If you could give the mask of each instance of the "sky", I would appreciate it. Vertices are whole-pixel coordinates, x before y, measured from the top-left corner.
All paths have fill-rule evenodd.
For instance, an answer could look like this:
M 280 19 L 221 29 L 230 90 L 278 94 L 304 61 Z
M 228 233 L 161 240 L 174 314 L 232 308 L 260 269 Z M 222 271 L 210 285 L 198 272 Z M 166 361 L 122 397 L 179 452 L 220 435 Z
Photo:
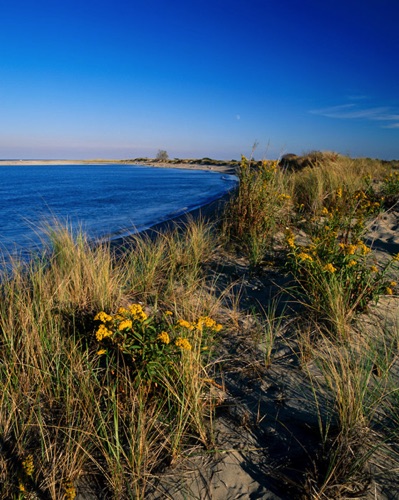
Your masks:
M 254 157 L 277 158 L 285 153 L 303 154 L 313 150 L 328 150 L 356 157 L 399 159 L 399 0 L 34 0 L 0 0 L 0 159 L 74 159 L 155 157 L 159 149 L 166 150 L 171 158 L 196 158 L 239 159 L 242 154 L 249 156 L 256 143 Z

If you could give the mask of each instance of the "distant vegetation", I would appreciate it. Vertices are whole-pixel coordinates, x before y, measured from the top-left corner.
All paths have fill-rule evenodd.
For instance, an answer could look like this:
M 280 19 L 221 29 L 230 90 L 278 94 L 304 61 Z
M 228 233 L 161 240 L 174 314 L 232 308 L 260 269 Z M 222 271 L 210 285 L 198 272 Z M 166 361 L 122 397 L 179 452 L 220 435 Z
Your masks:
M 214 220 L 189 220 L 182 228 L 159 233 L 156 237 L 137 235 L 116 253 L 108 244 L 92 247 L 83 233 L 74 237 L 68 227 L 50 227 L 50 249 L 27 264 L 16 260 L 4 267 L 0 289 L 0 499 L 48 498 L 73 500 L 88 484 L 95 498 L 145 499 L 155 476 L 192 450 L 210 455 L 221 451 L 216 444 L 215 420 L 225 414 L 223 394 L 230 392 L 226 374 L 238 370 L 241 376 L 252 376 L 251 388 L 273 374 L 272 366 L 297 376 L 303 386 L 301 405 L 312 415 L 306 429 L 308 442 L 295 432 L 295 417 L 284 419 L 290 409 L 283 401 L 272 400 L 278 416 L 273 420 L 258 405 L 253 416 L 242 415 L 235 425 L 267 437 L 257 453 L 264 454 L 262 462 L 287 498 L 338 498 L 359 497 L 384 474 L 396 488 L 399 457 L 398 327 L 369 316 L 367 331 L 359 319 L 381 298 L 397 295 L 398 254 L 379 261 L 366 239 L 369 222 L 395 207 L 399 199 L 398 163 L 366 159 L 353 159 L 331 153 L 312 153 L 302 157 L 290 156 L 279 161 L 265 161 L 169 160 L 173 162 L 236 166 L 240 183 L 221 216 Z M 280 460 L 281 446 L 267 448 L 274 436 L 264 430 L 277 423 L 291 435 L 286 457 Z M 248 303 L 241 299 L 263 281 L 270 288 L 280 277 L 290 281 L 270 302 L 268 288 Z M 289 297 L 296 307 L 277 315 L 279 296 Z M 292 467 L 289 452 L 295 442 L 302 454 Z M 236 404 L 233 391 L 227 395 L 229 409 Z M 285 349 L 285 355 L 276 359 L 277 349 Z M 245 269 L 241 282 L 236 276 Z
M 164 162 L 168 160 L 169 158 L 168 154 L 166 150 L 162 150 L 160 149 L 157 154 L 155 160 L 156 158 L 156 161 Z

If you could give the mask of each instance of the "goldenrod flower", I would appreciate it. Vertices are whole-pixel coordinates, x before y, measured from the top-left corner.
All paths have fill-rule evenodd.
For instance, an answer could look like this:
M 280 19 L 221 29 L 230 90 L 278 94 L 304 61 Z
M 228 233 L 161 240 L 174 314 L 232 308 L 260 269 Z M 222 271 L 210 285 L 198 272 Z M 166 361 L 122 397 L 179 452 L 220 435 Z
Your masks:
M 190 343 L 187 339 L 180 337 L 178 337 L 175 342 L 175 345 L 183 350 L 192 350 L 192 347 Z
M 179 326 L 183 327 L 184 328 L 188 328 L 186 329 L 193 330 L 194 328 L 194 326 L 190 323 L 187 321 L 183 319 L 179 319 L 177 322 Z
M 213 328 L 217 325 L 216 324 L 215 320 L 214 320 L 208 316 L 204 316 L 199 318 L 197 324 L 197 328 L 200 330 L 202 330 L 203 326 L 207 327 L 208 328 Z
M 101 324 L 98 329 L 96 333 L 96 337 L 97 341 L 101 341 L 105 338 L 110 336 L 114 333 L 112 331 L 107 328 L 106 327 L 104 324 Z
M 129 312 L 126 308 L 122 307 L 119 307 L 117 311 L 119 315 L 125 316 L 125 315 L 129 313 Z
M 352 267 L 357 265 L 357 261 L 352 259 L 352 260 L 349 261 L 348 266 L 348 267 Z
M 108 314 L 103 311 L 100 311 L 94 318 L 94 320 L 98 320 L 104 323 L 111 322 L 113 318 Z
M 106 354 L 107 350 L 106 352 L 106 349 L 101 349 L 95 353 L 99 356 L 104 355 L 102 354 Z
M 393 287 L 397 286 L 397 282 L 395 281 L 391 281 L 390 284 L 391 287 Z
M 327 208 L 325 207 L 324 206 L 321 212 L 322 215 L 327 215 L 325 216 L 329 215 L 329 212 Z
M 132 329 L 132 320 L 126 319 L 120 322 L 118 329 L 121 330 L 119 331 L 130 329 Z
M 398 253 L 394 255 L 393 258 L 394 261 L 399 261 L 399 253 Z
M 354 255 L 356 251 L 357 247 L 358 246 L 354 245 L 350 244 L 351 245 L 347 245 L 346 249 L 346 253 L 349 255 Z
M 303 261 L 308 261 L 312 262 L 313 260 L 313 258 L 308 253 L 302 252 L 298 254 L 298 258 Z
M 378 273 L 379 270 L 378 269 L 375 265 L 372 265 L 370 268 L 370 272 L 377 273 Z
M 388 287 L 386 287 L 386 294 L 389 295 L 393 295 L 393 291 L 392 288 Z
M 30 454 L 29 454 L 22 463 L 22 466 L 24 471 L 27 476 L 31 477 L 34 471 L 34 467 L 33 456 Z
M 358 245 L 358 248 L 360 248 L 362 253 L 362 255 L 366 255 L 370 253 L 371 251 L 371 249 L 366 245 L 362 242 L 361 241 Z
M 334 264 L 329 263 L 325 265 L 323 269 L 328 272 L 333 273 L 335 273 L 337 269 L 332 265 Z
M 170 342 L 170 338 L 168 333 L 164 331 L 162 331 L 162 332 L 158 334 L 157 339 L 163 343 L 165 344 L 169 344 Z
M 286 240 L 289 247 L 291 248 L 295 248 L 295 237 L 293 236 L 289 236 Z
M 74 500 L 76 497 L 76 490 L 71 481 L 67 481 L 64 486 L 65 496 L 66 500 Z
M 342 198 L 342 188 L 338 188 L 336 195 L 337 195 L 337 198 Z
M 18 488 L 20 492 L 25 492 L 26 490 L 24 484 L 21 482 L 19 482 L 19 484 Z
M 146 313 L 143 310 L 142 306 L 139 304 L 132 304 L 129 308 L 130 315 L 131 314 L 134 318 L 136 320 L 141 321 L 145 321 L 148 317 Z
M 173 314 L 173 312 L 169 310 L 168 310 L 163 313 L 167 316 L 172 316 Z
M 215 332 L 219 332 L 223 327 L 221 324 L 217 324 L 215 320 L 214 320 L 208 316 L 204 316 L 206 317 L 200 317 L 197 323 L 197 328 L 201 331 L 204 326 L 207 328 L 214 330 Z

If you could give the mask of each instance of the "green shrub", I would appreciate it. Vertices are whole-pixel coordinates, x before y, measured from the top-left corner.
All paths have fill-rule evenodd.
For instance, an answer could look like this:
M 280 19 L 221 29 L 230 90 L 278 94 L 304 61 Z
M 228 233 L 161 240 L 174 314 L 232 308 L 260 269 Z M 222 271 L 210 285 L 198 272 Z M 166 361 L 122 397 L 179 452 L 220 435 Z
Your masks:
M 215 333 L 220 331 L 222 326 L 206 315 L 201 317 L 194 323 L 181 319 L 174 321 L 172 311 L 167 311 L 160 315 L 154 315 L 148 316 L 140 304 L 131 304 L 128 308 L 120 307 L 115 315 L 110 315 L 102 311 L 97 314 L 94 319 L 99 324 L 95 334 L 99 349 L 96 355 L 109 357 L 111 363 L 115 360 L 112 355 L 122 355 L 124 364 L 131 367 L 131 374 L 141 380 L 147 380 L 159 383 L 167 372 L 173 362 L 181 356 L 184 351 L 191 351 L 192 349 L 209 350 L 209 341 Z
M 370 301 L 377 301 L 380 294 L 392 294 L 396 284 L 387 277 L 388 270 L 398 261 L 397 256 L 381 267 L 377 267 L 371 250 L 363 241 L 366 217 L 379 208 L 379 203 L 371 200 L 362 190 L 350 199 L 344 196 L 341 188 L 336 195 L 336 203 L 330 205 L 330 210 L 324 207 L 319 214 L 308 222 L 309 242 L 305 245 L 298 245 L 292 232 L 288 232 L 286 240 L 290 249 L 287 263 L 297 282 L 296 292 L 303 298 L 305 303 L 332 325 L 336 333 L 345 334 L 348 323 L 356 312 L 363 311 Z
M 225 215 L 225 231 L 228 235 L 229 239 L 237 243 L 246 253 L 252 265 L 258 265 L 264 257 L 266 252 L 270 248 L 277 231 L 289 220 L 291 208 L 291 196 L 285 192 L 284 174 L 278 170 L 277 162 L 252 162 L 243 157 L 238 173 L 239 186 L 236 194 L 227 208 Z

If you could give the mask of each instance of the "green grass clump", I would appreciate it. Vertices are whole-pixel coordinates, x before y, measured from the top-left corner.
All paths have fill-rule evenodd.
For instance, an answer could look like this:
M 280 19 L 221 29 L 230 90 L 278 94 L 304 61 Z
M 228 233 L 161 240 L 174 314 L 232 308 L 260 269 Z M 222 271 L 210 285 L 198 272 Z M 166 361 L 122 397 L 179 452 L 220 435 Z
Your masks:
M 270 249 L 277 232 L 286 224 L 290 217 L 291 197 L 285 190 L 284 175 L 278 169 L 277 162 L 253 162 L 243 157 L 238 171 L 239 183 L 238 190 L 225 212 L 224 230 L 230 240 L 236 242 L 245 252 L 253 266 L 258 265 L 264 258 L 266 252 Z
M 9 265 L 0 285 L 0 380 L 3 388 L 0 400 L 0 498 L 66 498 L 72 500 L 80 489 L 84 477 L 108 498 L 143 498 L 149 476 L 163 464 L 171 462 L 190 443 L 210 444 L 214 402 L 209 393 L 213 367 L 211 357 L 213 341 L 222 327 L 207 315 L 212 310 L 217 314 L 218 302 L 209 288 L 202 292 L 201 261 L 209 257 L 210 237 L 201 242 L 205 225 L 191 221 L 184 232 L 165 233 L 151 249 L 144 236 L 137 248 L 138 259 L 132 256 L 136 250 L 116 259 L 108 245 L 91 246 L 83 233 L 73 236 L 70 230 L 59 225 L 50 231 L 50 248 L 26 265 L 16 260 Z M 198 292 L 189 299 L 177 291 L 182 285 L 185 269 L 189 276 L 190 292 Z M 154 269 L 143 264 L 152 262 L 154 248 L 162 249 L 163 263 Z M 173 315 L 157 309 L 160 303 L 173 310 Z M 165 264 L 176 270 L 172 276 L 168 276 Z
M 307 245 L 297 245 L 293 233 L 287 232 L 287 243 L 290 248 L 287 264 L 297 282 L 297 293 L 306 299 L 304 303 L 329 323 L 329 327 L 338 334 L 345 335 L 348 330 L 348 326 L 355 313 L 362 312 L 371 301 L 377 302 L 381 294 L 393 294 L 396 284 L 388 275 L 390 269 L 398 262 L 396 257 L 378 267 L 372 251 L 363 241 L 366 229 L 367 218 L 380 209 L 380 203 L 374 201 L 362 190 L 353 195 L 344 192 L 343 188 L 338 188 L 332 202 L 331 198 L 328 209 L 325 205 L 317 215 L 312 216 L 306 227 L 309 237 Z
M 290 177 L 290 183 L 292 187 L 294 201 L 297 207 L 301 207 L 305 213 L 315 214 L 321 211 L 323 207 L 329 208 L 330 204 L 334 204 L 340 190 L 346 194 L 348 199 L 357 192 L 364 191 L 370 193 L 372 187 L 371 180 L 381 181 L 387 172 L 387 167 L 381 162 L 377 160 L 361 159 L 353 159 L 348 157 L 337 155 L 326 155 L 320 157 L 316 163 L 311 162 L 306 168 L 298 172 L 293 172 Z

